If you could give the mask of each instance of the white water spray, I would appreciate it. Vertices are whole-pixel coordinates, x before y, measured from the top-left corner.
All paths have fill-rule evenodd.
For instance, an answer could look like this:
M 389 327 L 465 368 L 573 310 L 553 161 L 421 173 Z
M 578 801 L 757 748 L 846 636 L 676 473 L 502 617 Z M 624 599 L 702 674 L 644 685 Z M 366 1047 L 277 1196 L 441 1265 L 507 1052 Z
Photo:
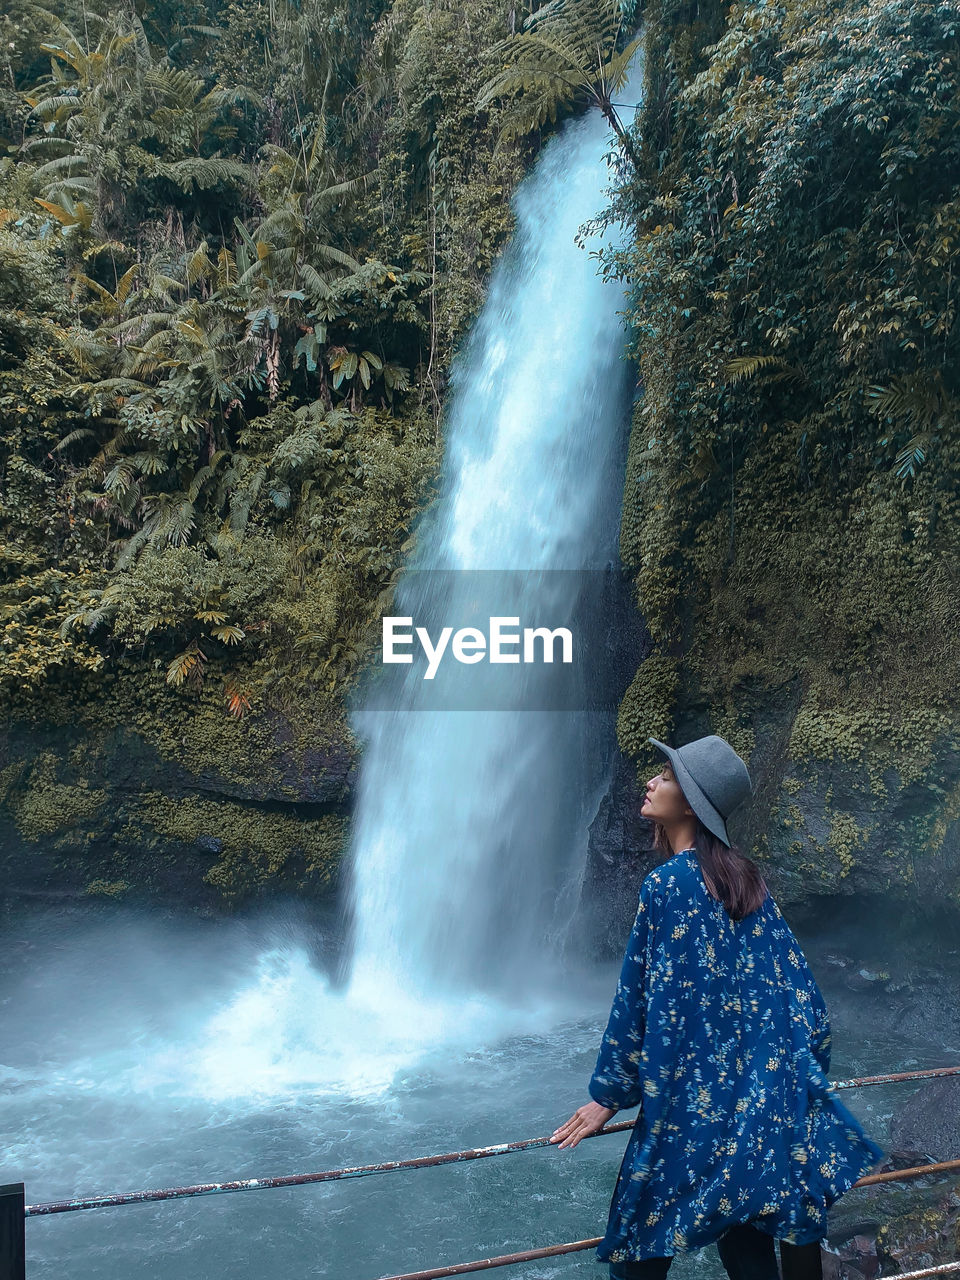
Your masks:
M 449 570 L 441 592 L 428 572 L 401 581 L 394 613 L 411 617 L 435 639 L 446 620 L 457 617 L 478 580 L 471 570 L 524 571 L 528 594 L 500 612 L 569 619 L 579 576 L 548 571 L 602 569 L 615 554 L 622 476 L 623 425 L 630 394 L 629 367 L 623 358 L 622 289 L 602 278 L 588 251 L 601 243 L 596 236 L 577 246 L 578 227 L 599 212 L 608 175 L 603 158 L 613 146 L 608 124 L 596 110 L 568 125 L 550 141 L 513 198 L 518 228 L 493 271 L 483 311 L 453 365 L 447 410 L 445 470 L 440 495 L 421 523 L 412 570 Z M 432 685 L 411 690 L 410 668 L 396 668 L 394 703 L 353 709 L 354 728 L 365 744 L 356 799 L 351 894 L 356 923 L 349 998 L 378 991 L 386 1001 L 493 991 L 509 1001 L 549 986 L 564 925 L 574 909 L 590 820 L 604 779 L 590 713 L 550 708 L 549 669 L 541 666 L 510 675 L 525 698 L 513 708 L 460 710 Z M 480 672 L 471 666 L 451 687 L 459 694 Z M 623 94 L 635 102 L 641 79 L 637 69 Z

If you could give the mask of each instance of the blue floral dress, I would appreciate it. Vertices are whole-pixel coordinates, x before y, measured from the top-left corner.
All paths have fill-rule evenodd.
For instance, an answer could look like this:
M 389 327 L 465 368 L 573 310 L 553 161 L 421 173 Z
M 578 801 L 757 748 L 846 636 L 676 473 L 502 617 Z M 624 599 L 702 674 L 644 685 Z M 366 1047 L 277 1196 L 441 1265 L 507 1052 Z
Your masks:
M 826 1006 L 800 945 L 770 894 L 753 913 L 736 922 L 706 888 L 694 849 L 680 851 L 647 874 L 641 885 L 637 912 L 588 1093 L 597 1103 L 617 1110 L 642 1105 L 624 1154 L 610 1206 L 606 1234 L 595 1251 L 599 1261 L 624 1261 L 689 1252 L 716 1241 L 732 1224 L 746 1221 L 794 1245 L 819 1240 L 826 1234 L 826 1209 L 886 1153 L 867 1136 L 828 1081 L 831 1035 Z

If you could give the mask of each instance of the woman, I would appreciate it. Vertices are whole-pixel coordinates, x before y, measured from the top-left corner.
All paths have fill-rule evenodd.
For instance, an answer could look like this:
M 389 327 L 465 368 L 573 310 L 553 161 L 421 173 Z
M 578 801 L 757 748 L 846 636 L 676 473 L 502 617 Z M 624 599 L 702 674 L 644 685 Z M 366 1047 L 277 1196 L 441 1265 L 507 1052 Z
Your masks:
M 649 782 L 641 813 L 653 820 L 655 847 L 674 853 L 645 876 L 609 1019 L 588 1090 L 592 1099 L 555 1131 L 550 1140 L 565 1149 L 600 1129 L 619 1110 L 642 1104 L 625 1151 L 597 1256 L 615 1280 L 662 1280 L 675 1256 L 715 1242 L 730 1280 L 779 1280 L 773 1239 L 779 1238 L 783 1280 L 820 1280 L 820 1242 L 826 1232 L 826 1209 L 885 1154 L 844 1106 L 828 1080 L 831 1034 L 825 1003 L 799 944 L 769 893 L 758 867 L 731 844 L 725 824 L 731 812 L 753 793 L 746 765 L 724 738 L 709 734 L 676 750 L 650 737 L 669 761 Z

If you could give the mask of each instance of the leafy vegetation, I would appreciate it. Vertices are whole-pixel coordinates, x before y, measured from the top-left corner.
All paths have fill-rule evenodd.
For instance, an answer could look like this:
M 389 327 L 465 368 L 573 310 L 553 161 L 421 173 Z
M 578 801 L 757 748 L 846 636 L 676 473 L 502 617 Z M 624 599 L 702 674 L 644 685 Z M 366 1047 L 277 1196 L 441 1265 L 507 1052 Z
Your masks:
M 438 128 L 437 121 L 464 108 L 490 71 L 484 60 L 505 30 L 493 4 L 433 12 L 411 4 L 360 6 L 319 0 L 309 5 L 113 8 L 55 15 L 27 7 L 8 15 L 14 92 L 3 95 L 9 156 L 0 162 L 2 347 L 3 466 L 0 697 L 25 714 L 58 672 L 98 671 L 132 647 L 164 669 L 172 687 L 197 689 L 215 672 L 225 688 L 225 710 L 241 716 L 292 676 L 340 692 L 364 656 L 367 630 L 396 574 L 412 517 L 427 498 L 441 455 L 440 404 L 453 345 L 482 296 L 481 282 L 510 225 L 502 196 L 523 170 L 520 147 L 494 152 L 496 112 L 474 113 L 469 129 Z M 472 53 L 458 55 L 448 42 L 472 28 Z M 463 287 L 468 255 L 476 288 Z
M 727 8 L 656 0 L 646 10 L 647 95 L 639 131 L 642 164 L 625 172 L 605 218 L 624 217 L 637 231 L 626 250 L 606 255 L 604 270 L 630 284 L 631 349 L 640 366 L 644 391 L 632 432 L 621 534 L 622 555 L 638 574 L 638 599 L 661 658 L 643 665 L 620 710 L 621 743 L 646 761 L 645 737 L 682 719 L 724 733 L 749 756 L 774 704 L 791 706 L 789 755 L 798 765 L 845 759 L 863 768 L 863 786 L 874 795 L 921 780 L 943 791 L 956 749 L 960 556 L 958 278 L 960 274 L 960 26 L 954 9 L 935 0 L 820 0 L 772 5 L 739 0 Z M 934 789 L 928 813 L 941 808 Z
M 619 116 L 613 98 L 626 82 L 628 67 L 643 38 L 638 35 L 624 43 L 625 11 L 618 0 L 552 0 L 528 16 L 521 31 L 505 38 L 496 49 L 504 55 L 507 64 L 487 82 L 477 100 L 482 109 L 501 96 L 511 100 L 512 108 L 502 124 L 501 136 L 505 141 L 525 136 L 548 121 L 556 124 L 558 109 L 580 103 L 597 107 L 609 122 L 626 154 L 636 163 L 638 158 L 631 135 Z
M 490 266 L 512 228 L 509 195 L 539 143 L 539 134 L 499 147 L 500 107 L 477 112 L 474 99 L 499 63 L 492 51 L 510 27 L 501 5 L 337 0 L 142 1 L 134 5 L 66 2 L 57 15 L 17 0 L 3 14 L 7 74 L 0 83 L 0 622 L 0 701 L 9 725 L 53 724 L 85 736 L 57 769 L 31 754 L 29 733 L 12 737 L 4 791 L 20 835 L 54 849 L 80 846 L 90 884 L 142 884 L 143 862 L 120 855 L 148 829 L 145 803 L 107 800 L 84 831 L 61 824 L 63 794 L 83 796 L 134 733 L 143 770 L 158 770 L 153 753 L 231 793 L 292 800 L 316 787 L 323 805 L 337 789 L 310 778 L 350 740 L 342 698 L 376 638 L 372 624 L 389 600 L 419 510 L 430 500 L 443 453 L 442 394 L 455 345 L 480 304 Z M 255 848 L 238 827 L 205 878 L 227 898 L 260 882 L 245 871 Z M 224 803 L 208 806 L 211 838 L 238 816 Z M 324 828 L 323 858 L 335 858 L 343 821 Z M 279 868 L 286 840 L 276 837 L 268 865 Z

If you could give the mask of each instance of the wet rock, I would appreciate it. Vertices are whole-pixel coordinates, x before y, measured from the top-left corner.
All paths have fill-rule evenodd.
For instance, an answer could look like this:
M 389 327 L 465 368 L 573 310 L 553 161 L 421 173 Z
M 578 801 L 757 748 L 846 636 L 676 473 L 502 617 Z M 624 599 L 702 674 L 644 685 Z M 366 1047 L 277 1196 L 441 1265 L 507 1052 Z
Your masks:
M 123 891 L 126 900 L 157 906 L 166 903 L 197 911 L 228 909 L 247 898 L 291 889 L 322 899 L 335 896 L 359 759 L 359 746 L 343 726 L 335 726 L 305 743 L 289 717 L 265 712 L 249 732 L 248 749 L 203 755 L 203 729 L 196 728 L 196 740 L 181 739 L 182 750 L 172 753 L 128 724 L 91 730 L 85 724 L 0 723 L 0 902 L 69 897 L 86 904 L 94 893 Z
M 854 1262 L 844 1258 L 838 1253 L 828 1248 L 821 1247 L 821 1256 L 823 1276 L 823 1280 L 871 1280 L 876 1273 L 860 1270 Z
M 639 814 L 644 799 L 632 764 L 621 754 L 616 764 L 610 786 L 589 829 L 589 855 L 581 892 L 581 904 L 574 931 L 578 949 L 605 959 L 621 954 L 635 917 L 640 885 L 645 874 L 666 856 L 651 849 L 651 824 Z
M 835 1248 L 822 1249 L 824 1280 L 874 1280 L 880 1269 L 880 1260 L 878 1255 L 875 1230 L 857 1232 Z
M 883 1225 L 877 1233 L 877 1249 L 881 1264 L 893 1263 L 902 1272 L 934 1266 L 956 1259 L 960 1253 L 960 1183 L 955 1183 L 929 1203 L 893 1218 Z
M 818 913 L 824 905 L 846 899 L 866 912 L 890 906 L 922 925 L 937 907 L 950 910 L 956 939 L 957 902 L 955 888 L 960 870 L 960 821 L 942 821 L 943 797 L 960 787 L 960 757 L 952 731 L 942 733 L 929 743 L 929 762 L 923 775 L 908 782 L 894 767 L 872 768 L 867 746 L 856 758 L 793 758 L 794 724 L 803 711 L 804 687 L 800 678 L 753 693 L 738 690 L 738 709 L 753 738 L 748 764 L 755 789 L 749 805 L 731 815 L 731 834 L 742 850 L 757 861 L 774 896 L 783 909 Z M 667 740 L 681 745 L 716 728 L 691 687 L 678 691 L 675 725 Z M 631 803 L 629 793 L 615 784 L 607 799 L 614 805 Z M 841 952 L 836 962 L 841 968 L 862 967 Z M 639 764 L 640 772 L 653 767 L 652 754 Z M 634 744 L 642 744 L 643 728 L 635 732 Z M 931 840 L 923 833 L 938 832 Z
M 845 979 L 846 984 L 851 990 L 864 991 L 876 987 L 882 986 L 890 982 L 890 973 L 886 971 L 871 970 L 864 967 L 846 972 Z
M 928 1160 L 943 1161 L 960 1158 L 960 1075 L 929 1078 L 923 1080 L 913 1096 L 907 1099 L 891 1123 L 891 1142 L 895 1147 L 913 1152 L 923 1152 Z

